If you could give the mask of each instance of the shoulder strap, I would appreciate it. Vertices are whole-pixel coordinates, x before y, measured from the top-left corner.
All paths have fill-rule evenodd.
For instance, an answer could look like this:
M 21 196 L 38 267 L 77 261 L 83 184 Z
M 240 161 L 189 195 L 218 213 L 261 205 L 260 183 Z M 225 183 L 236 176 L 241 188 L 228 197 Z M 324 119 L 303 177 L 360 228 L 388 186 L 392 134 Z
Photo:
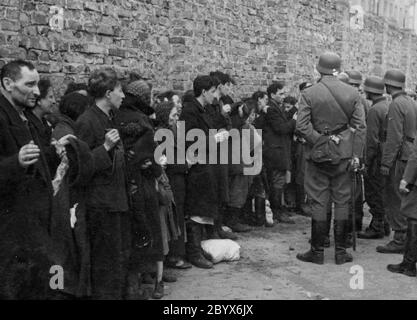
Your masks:
M 329 92 L 335 101 L 338 108 L 344 113 L 348 120 L 349 123 L 353 115 L 350 115 L 346 109 L 340 104 L 335 96 L 328 86 L 324 82 L 320 82 L 322 85 L 326 87 L 326 88 Z

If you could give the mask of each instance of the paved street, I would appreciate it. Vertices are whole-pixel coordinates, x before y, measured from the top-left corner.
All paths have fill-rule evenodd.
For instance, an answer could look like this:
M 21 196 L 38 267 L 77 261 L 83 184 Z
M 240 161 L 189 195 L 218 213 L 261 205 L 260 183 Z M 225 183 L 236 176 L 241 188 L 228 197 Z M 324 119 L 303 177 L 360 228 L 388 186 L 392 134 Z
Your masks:
M 239 241 L 241 248 L 241 261 L 234 263 L 217 265 L 214 269 L 209 271 L 194 269 L 184 272 L 175 272 L 179 277 L 179 282 L 167 285 L 167 295 L 165 299 L 206 299 L 210 300 L 237 299 L 273 300 L 277 299 L 294 300 L 292 299 L 313 300 L 328 299 L 332 300 L 373 299 L 417 299 L 417 279 L 392 274 L 386 271 L 386 265 L 392 263 L 400 263 L 402 256 L 398 255 L 381 255 L 376 253 L 375 249 L 377 245 L 384 244 L 387 240 L 371 241 L 358 240 L 358 250 L 354 255 L 354 263 L 336 267 L 334 263 L 334 243 L 332 238 L 332 248 L 326 249 L 324 266 L 302 263 L 296 259 L 296 253 L 308 250 L 309 228 L 309 219 L 302 217 L 296 217 L 297 226 L 277 226 L 271 229 L 259 228 L 248 234 L 241 237 Z M 351 279 L 350 268 L 356 265 L 361 266 L 364 270 L 364 290 L 351 290 L 350 285 Z

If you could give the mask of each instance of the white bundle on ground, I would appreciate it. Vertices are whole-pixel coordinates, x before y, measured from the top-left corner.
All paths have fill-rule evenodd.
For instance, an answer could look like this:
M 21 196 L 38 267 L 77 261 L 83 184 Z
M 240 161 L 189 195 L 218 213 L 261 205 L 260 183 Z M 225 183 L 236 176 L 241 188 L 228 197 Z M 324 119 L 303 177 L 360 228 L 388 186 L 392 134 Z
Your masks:
M 231 240 L 207 240 L 201 242 L 202 248 L 206 256 L 210 257 L 210 260 L 215 264 L 222 262 L 231 262 L 240 260 L 240 246 L 235 242 Z

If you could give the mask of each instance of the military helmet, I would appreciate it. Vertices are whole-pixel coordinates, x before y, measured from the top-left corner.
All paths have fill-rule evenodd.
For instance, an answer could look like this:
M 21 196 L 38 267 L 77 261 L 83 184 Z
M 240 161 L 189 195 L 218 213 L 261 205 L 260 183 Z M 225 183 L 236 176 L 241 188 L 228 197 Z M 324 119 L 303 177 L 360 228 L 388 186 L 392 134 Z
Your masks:
M 371 77 L 366 78 L 363 88 L 365 92 L 378 94 L 383 95 L 385 91 L 385 84 L 383 79 L 379 77 L 373 76 L 369 76 Z
M 325 75 L 332 75 L 336 72 L 340 71 L 342 62 L 341 58 L 335 53 L 331 52 L 327 52 L 323 54 L 320 57 L 317 67 L 316 67 L 318 72 Z
M 347 84 L 349 84 L 349 75 L 347 73 L 343 72 L 339 74 L 338 77 L 339 80 Z
M 399 88 L 404 88 L 405 86 L 406 79 L 406 75 L 401 71 L 397 69 L 391 69 L 393 70 L 388 70 L 385 75 L 384 78 L 385 85 L 388 85 Z
M 361 85 L 362 83 L 362 74 L 360 72 L 356 71 L 349 71 L 345 73 L 347 73 L 349 77 L 349 84 L 354 84 Z

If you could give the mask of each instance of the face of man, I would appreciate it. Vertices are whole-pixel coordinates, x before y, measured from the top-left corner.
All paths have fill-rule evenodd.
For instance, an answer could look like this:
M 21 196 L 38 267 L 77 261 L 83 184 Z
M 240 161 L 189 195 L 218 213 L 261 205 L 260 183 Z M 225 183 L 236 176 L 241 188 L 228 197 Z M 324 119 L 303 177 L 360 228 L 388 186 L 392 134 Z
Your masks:
M 34 108 L 36 104 L 37 98 L 40 94 L 38 83 L 40 79 L 39 75 L 36 69 L 30 70 L 26 67 L 22 67 L 20 77 L 15 81 L 10 78 L 4 78 L 3 81 L 6 90 L 11 96 L 11 98 L 14 104 L 22 108 Z
M 271 97 L 276 101 L 279 103 L 282 103 L 285 97 L 286 93 L 286 92 L 285 88 L 283 88 L 279 90 L 278 89 L 277 93 L 272 95 Z
M 221 96 L 230 96 L 232 92 L 233 86 L 234 85 L 230 82 L 220 86 Z
M 219 85 L 215 91 L 214 93 L 214 97 L 219 101 L 220 101 L 220 99 L 222 96 L 222 85 Z
M 122 88 L 120 84 L 118 84 L 114 89 L 113 91 L 109 91 L 107 95 L 107 97 L 113 109 L 119 109 L 122 103 L 125 96 L 122 90 Z
M 213 102 L 214 101 L 216 88 L 214 86 L 207 91 L 204 90 L 203 92 L 203 96 L 206 103 L 208 105 L 212 104 Z

